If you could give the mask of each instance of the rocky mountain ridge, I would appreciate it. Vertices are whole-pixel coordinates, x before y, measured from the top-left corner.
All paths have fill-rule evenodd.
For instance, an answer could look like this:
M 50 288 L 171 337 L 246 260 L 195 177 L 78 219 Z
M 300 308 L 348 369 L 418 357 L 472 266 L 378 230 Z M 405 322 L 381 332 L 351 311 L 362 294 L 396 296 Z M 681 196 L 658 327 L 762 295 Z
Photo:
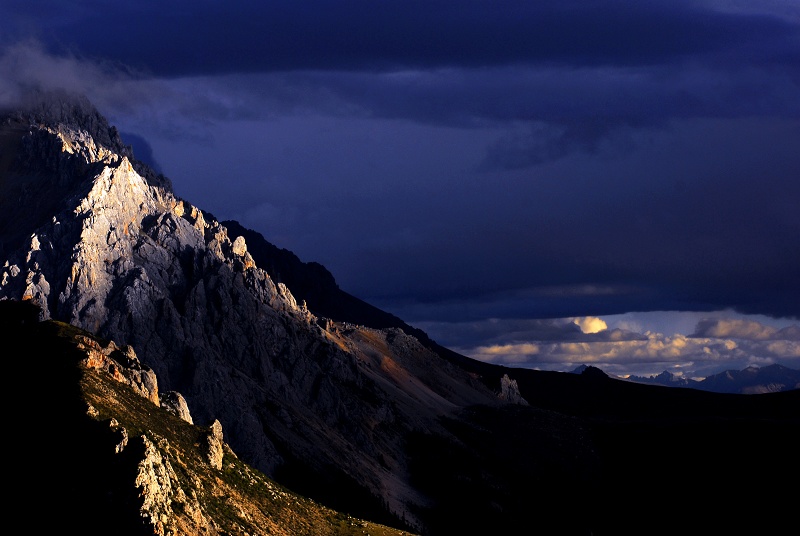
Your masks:
M 148 171 L 117 143 L 114 133 L 84 99 L 58 97 L 58 101 L 6 116 L 1 126 L 4 152 L 2 175 L 7 194 L 2 199 L 0 231 L 8 256 L 0 273 L 0 298 L 33 301 L 41 307 L 44 318 L 54 318 L 134 348 L 168 390 L 182 392 L 199 423 L 223 422 L 232 446 L 254 467 L 270 475 L 306 474 L 294 484 L 335 502 L 349 495 L 340 489 L 350 489 L 373 514 L 387 508 L 395 517 L 411 519 L 424 500 L 407 481 L 406 457 L 397 448 L 410 430 L 441 431 L 437 418 L 465 405 L 501 403 L 496 393 L 401 332 L 337 324 L 312 314 L 303 303 L 298 304 L 290 290 L 256 265 L 242 236 L 231 238 L 222 223 L 172 193 L 169 183 Z

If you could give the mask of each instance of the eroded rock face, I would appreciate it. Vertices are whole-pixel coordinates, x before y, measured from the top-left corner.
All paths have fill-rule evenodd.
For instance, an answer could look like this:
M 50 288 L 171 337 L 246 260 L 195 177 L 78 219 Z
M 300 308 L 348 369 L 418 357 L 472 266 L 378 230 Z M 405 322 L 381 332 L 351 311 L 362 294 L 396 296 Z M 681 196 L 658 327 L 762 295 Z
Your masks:
M 59 319 L 137 349 L 168 390 L 182 390 L 200 408 L 200 417 L 209 422 L 218 416 L 234 423 L 232 430 L 260 427 L 257 415 L 240 416 L 233 403 L 242 399 L 252 407 L 264 401 L 250 399 L 250 378 L 276 377 L 277 382 L 285 381 L 271 367 L 273 356 L 292 353 L 285 326 L 301 325 L 300 334 L 310 326 L 311 316 L 297 306 L 288 289 L 275 286 L 267 274 L 255 268 L 243 239 L 231 243 L 223 227 L 196 208 L 175 197 L 162 183 L 152 184 L 136 171 L 128 155 L 115 153 L 122 148 L 111 136 L 102 135 L 99 141 L 80 125 L 92 126 L 94 133 L 107 134 L 107 129 L 97 128 L 99 120 L 80 105 L 65 111 L 57 107 L 56 119 L 66 118 L 67 122 L 48 123 L 49 111 L 15 115 L 16 146 L 24 149 L 16 164 L 3 171 L 12 183 L 41 187 L 38 196 L 49 197 L 51 184 L 68 185 L 68 195 L 58 189 L 58 200 L 42 205 L 54 211 L 48 220 L 40 216 L 27 224 L 30 232 L 20 248 L 9 254 L 0 273 L 0 298 L 31 299 L 42 307 L 44 317 Z M 268 442 L 244 430 L 256 466 L 267 470 L 277 458 Z M 12 212 L 14 201 L 4 195 L 2 213 Z M 19 115 L 31 120 L 24 130 L 19 128 Z M 25 229 L 25 220 L 15 221 L 16 228 Z
M 157 380 L 155 373 L 148 367 L 141 364 L 132 347 L 126 346 L 121 349 L 112 341 L 104 346 L 94 339 L 87 337 L 79 337 L 79 348 L 87 354 L 83 364 L 87 367 L 102 370 L 118 381 L 131 386 L 136 392 L 156 405 L 160 405 Z
M 138 464 L 135 485 L 139 489 L 142 503 L 140 514 L 152 529 L 154 534 L 161 536 L 180 534 L 215 534 L 218 530 L 212 519 L 207 516 L 196 499 L 185 492 L 171 463 L 162 453 L 170 448 L 166 439 L 160 438 L 157 444 L 146 436 L 142 436 L 144 454 Z M 175 516 L 174 507 L 180 507 L 183 516 Z
M 223 437 L 222 426 L 218 419 L 213 421 L 208 434 L 205 439 L 206 443 L 205 447 L 208 461 L 211 466 L 218 470 L 222 470 L 223 452 Z
M 15 159 L 3 162 L 0 171 L 15 195 L 0 197 L 0 226 L 5 246 L 0 273 L 0 299 L 31 300 L 39 304 L 45 317 L 65 321 L 117 343 L 119 348 L 96 348 L 97 366 L 112 368 L 116 358 L 142 363 L 137 376 L 126 380 L 158 404 L 158 390 L 150 375 L 157 376 L 164 392 L 179 391 L 185 398 L 176 410 L 201 425 L 223 424 L 230 444 L 244 461 L 271 476 L 291 457 L 294 464 L 307 464 L 310 474 L 333 467 L 414 523 L 407 506 L 424 501 L 404 479 L 404 454 L 398 446 L 407 430 L 437 429 L 436 416 L 465 404 L 495 402 L 498 397 L 457 371 L 435 372 L 444 361 L 398 333 L 344 329 L 314 316 L 283 283 L 277 283 L 253 261 L 243 236 L 232 241 L 219 221 L 174 195 L 168 180 L 141 165 L 96 112 L 82 105 L 10 115 L 3 121 L 2 144 L 17 151 Z M 19 207 L 20 200 L 36 205 L 29 215 Z

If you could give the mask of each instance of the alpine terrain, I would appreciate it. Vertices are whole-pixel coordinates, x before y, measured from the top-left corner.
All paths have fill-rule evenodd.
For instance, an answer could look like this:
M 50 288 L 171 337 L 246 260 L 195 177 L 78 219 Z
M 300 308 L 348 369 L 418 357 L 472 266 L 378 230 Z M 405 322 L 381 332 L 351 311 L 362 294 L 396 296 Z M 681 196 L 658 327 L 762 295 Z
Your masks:
M 477 362 L 441 347 L 417 329 L 339 289 L 332 275 L 317 263 L 306 263 L 234 221 L 222 221 L 174 193 L 170 181 L 138 160 L 114 128 L 85 98 L 61 93 L 32 93 L 30 100 L 0 116 L 0 294 L 4 362 L 12 364 L 10 382 L 26 391 L 5 405 L 15 415 L 7 437 L 25 462 L 13 478 L 26 499 L 19 502 L 70 532 L 121 534 L 627 534 L 679 533 L 718 534 L 751 529 L 760 534 L 778 534 L 797 507 L 800 390 L 751 395 L 723 394 L 613 380 L 591 366 L 580 375 L 512 369 Z M 36 518 L 25 520 L 35 533 Z

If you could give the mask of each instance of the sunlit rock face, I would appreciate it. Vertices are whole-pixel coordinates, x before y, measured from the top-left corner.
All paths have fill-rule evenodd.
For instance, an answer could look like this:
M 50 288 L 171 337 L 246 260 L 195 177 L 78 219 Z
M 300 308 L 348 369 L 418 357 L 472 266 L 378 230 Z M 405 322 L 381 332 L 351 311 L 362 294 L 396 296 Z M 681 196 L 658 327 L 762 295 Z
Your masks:
M 468 404 L 498 402 L 496 395 L 404 334 L 342 325 L 317 317 L 294 299 L 291 290 L 256 265 L 242 236 L 231 241 L 226 228 L 213 217 L 173 194 L 169 180 L 138 162 L 107 121 L 83 99 L 61 96 L 42 100 L 2 118 L 0 125 L 2 196 L 0 200 L 0 236 L 3 240 L 0 273 L 0 299 L 35 300 L 45 317 L 65 321 L 134 349 L 142 363 L 157 374 L 162 391 L 182 393 L 194 422 L 207 425 L 218 420 L 225 428 L 226 439 L 244 460 L 270 475 L 292 466 L 309 475 L 338 472 L 332 482 L 354 483 L 411 524 L 415 523 L 409 506 L 425 502 L 407 480 L 402 439 L 409 430 L 438 430 L 437 417 Z M 313 475 L 302 482 L 312 489 Z

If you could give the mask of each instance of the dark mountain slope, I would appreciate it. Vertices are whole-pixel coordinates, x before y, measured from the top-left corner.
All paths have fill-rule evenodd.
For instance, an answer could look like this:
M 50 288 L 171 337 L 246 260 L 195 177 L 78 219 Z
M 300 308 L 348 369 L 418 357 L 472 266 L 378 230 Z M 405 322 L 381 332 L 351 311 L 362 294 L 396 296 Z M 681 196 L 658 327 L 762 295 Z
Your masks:
M 25 524 L 24 532 L 39 534 L 78 533 L 87 536 L 103 535 L 136 536 L 158 535 L 343 536 L 370 534 L 381 536 L 411 536 L 408 532 L 382 526 L 332 510 L 296 494 L 242 463 L 226 444 L 218 444 L 217 465 L 210 458 L 209 428 L 189 423 L 158 401 L 167 397 L 153 382 L 147 398 L 125 379 L 142 367 L 129 353 L 124 358 L 114 345 L 72 326 L 54 321 L 39 322 L 39 309 L 30 302 L 4 300 L 0 302 L 0 339 L 5 347 L 14 342 L 19 350 L 6 353 L 5 372 L 25 385 L 35 397 L 17 405 L 7 389 L 4 400 L 10 416 L 6 423 L 7 446 L 15 467 L 5 482 L 11 492 L 6 526 Z

